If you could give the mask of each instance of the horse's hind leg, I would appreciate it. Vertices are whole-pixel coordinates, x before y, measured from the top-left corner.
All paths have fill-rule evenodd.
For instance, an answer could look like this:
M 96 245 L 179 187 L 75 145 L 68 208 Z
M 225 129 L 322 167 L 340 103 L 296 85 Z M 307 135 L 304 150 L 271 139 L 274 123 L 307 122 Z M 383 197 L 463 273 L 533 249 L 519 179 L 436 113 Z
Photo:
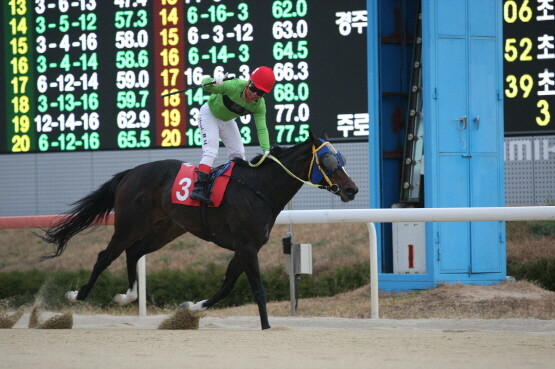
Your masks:
M 179 236 L 185 233 L 182 228 L 176 225 L 170 220 L 165 220 L 154 225 L 145 237 L 126 250 L 127 268 L 129 287 L 125 294 L 118 294 L 114 296 L 114 302 L 123 305 L 127 304 L 136 300 L 138 296 L 137 291 L 137 270 L 136 266 L 139 259 L 143 256 L 158 250 Z
M 127 239 L 114 234 L 106 249 L 102 251 L 98 254 L 97 260 L 94 266 L 89 279 L 87 283 L 81 287 L 79 291 L 70 291 L 66 293 L 66 297 L 72 302 L 85 300 L 90 292 L 99 276 L 120 254 L 135 241 Z
M 137 216 L 133 216 L 133 212 L 122 211 L 121 213 L 116 215 L 115 226 L 115 231 L 106 249 L 98 254 L 97 260 L 94 266 L 89 279 L 87 283 L 81 287 L 80 291 L 70 291 L 66 293 L 66 298 L 73 302 L 80 300 L 85 300 L 93 287 L 100 274 L 118 257 L 122 254 L 122 252 L 131 246 L 138 240 L 142 239 L 147 232 L 148 226 L 145 219 L 137 219 Z

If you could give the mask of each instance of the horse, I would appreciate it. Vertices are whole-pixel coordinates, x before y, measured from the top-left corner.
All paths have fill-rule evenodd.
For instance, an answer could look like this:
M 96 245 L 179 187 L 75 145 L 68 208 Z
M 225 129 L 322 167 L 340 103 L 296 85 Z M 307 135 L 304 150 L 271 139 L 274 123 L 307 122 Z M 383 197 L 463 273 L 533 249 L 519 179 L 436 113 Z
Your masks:
M 258 252 L 267 241 L 278 215 L 305 183 L 327 190 L 340 197 L 344 203 L 353 200 L 359 189 L 345 170 L 345 159 L 331 144 L 323 131 L 324 138 L 319 138 L 310 131 L 305 141 L 289 147 L 274 146 L 267 156 L 258 155 L 250 162 L 239 159 L 232 159 L 235 163 L 224 197 L 219 207 L 197 207 L 171 203 L 172 185 L 182 164 L 179 160 L 162 160 L 143 164 L 116 174 L 94 191 L 72 204 L 73 208 L 61 219 L 48 228 L 44 228 L 42 239 L 54 245 L 54 254 L 42 256 L 42 260 L 60 256 L 73 236 L 95 224 L 102 222 L 114 211 L 114 232 L 105 250 L 99 253 L 88 282 L 77 291 L 67 291 L 66 298 L 72 302 L 85 300 L 102 272 L 125 251 L 129 286 L 126 294 L 117 294 L 113 300 L 122 305 L 134 301 L 137 297 L 137 285 L 136 264 L 142 256 L 158 250 L 179 236 L 187 232 L 235 253 L 227 266 L 224 280 L 220 288 L 211 298 L 195 303 L 185 302 L 180 307 L 198 311 L 210 308 L 229 294 L 240 275 L 245 272 L 258 308 L 262 329 L 270 328 L 266 307 L 266 297 L 261 281 L 258 257 Z

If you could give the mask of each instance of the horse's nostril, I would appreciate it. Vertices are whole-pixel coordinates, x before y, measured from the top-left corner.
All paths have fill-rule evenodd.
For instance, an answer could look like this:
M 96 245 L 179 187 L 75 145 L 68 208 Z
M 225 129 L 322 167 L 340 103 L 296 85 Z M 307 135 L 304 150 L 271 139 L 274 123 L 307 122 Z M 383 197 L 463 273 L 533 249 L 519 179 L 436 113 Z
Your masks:
M 349 188 L 345 189 L 345 191 L 349 196 L 353 196 L 357 194 L 358 192 L 358 188 L 354 187 L 356 188 Z

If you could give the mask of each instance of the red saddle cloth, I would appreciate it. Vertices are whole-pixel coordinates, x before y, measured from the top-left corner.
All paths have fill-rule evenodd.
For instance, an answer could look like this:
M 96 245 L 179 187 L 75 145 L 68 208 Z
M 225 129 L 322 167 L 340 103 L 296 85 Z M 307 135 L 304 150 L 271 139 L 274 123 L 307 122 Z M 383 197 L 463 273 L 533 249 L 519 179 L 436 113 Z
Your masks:
M 183 163 L 174 181 L 172 188 L 172 203 L 193 206 L 199 206 L 201 205 L 200 201 L 190 199 L 190 194 L 192 193 L 197 176 L 196 170 L 197 166 L 187 163 Z M 219 207 L 224 196 L 235 162 L 230 162 L 228 168 L 215 179 L 215 183 L 211 193 L 210 198 L 214 205 L 208 205 L 211 207 Z

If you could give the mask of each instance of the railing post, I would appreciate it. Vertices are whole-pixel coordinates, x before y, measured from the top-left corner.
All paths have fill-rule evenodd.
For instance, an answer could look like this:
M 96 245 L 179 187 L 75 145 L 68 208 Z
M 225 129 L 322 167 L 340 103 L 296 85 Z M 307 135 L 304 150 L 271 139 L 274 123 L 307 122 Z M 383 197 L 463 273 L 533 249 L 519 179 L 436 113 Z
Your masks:
M 146 256 L 142 256 L 139 260 L 137 264 L 137 275 L 139 288 L 138 291 L 139 317 L 147 317 L 146 300 Z
M 374 223 L 367 223 L 369 234 L 370 262 L 370 280 L 371 314 L 371 319 L 379 319 L 379 312 L 378 279 L 378 267 L 377 244 L 377 238 L 376 231 Z

